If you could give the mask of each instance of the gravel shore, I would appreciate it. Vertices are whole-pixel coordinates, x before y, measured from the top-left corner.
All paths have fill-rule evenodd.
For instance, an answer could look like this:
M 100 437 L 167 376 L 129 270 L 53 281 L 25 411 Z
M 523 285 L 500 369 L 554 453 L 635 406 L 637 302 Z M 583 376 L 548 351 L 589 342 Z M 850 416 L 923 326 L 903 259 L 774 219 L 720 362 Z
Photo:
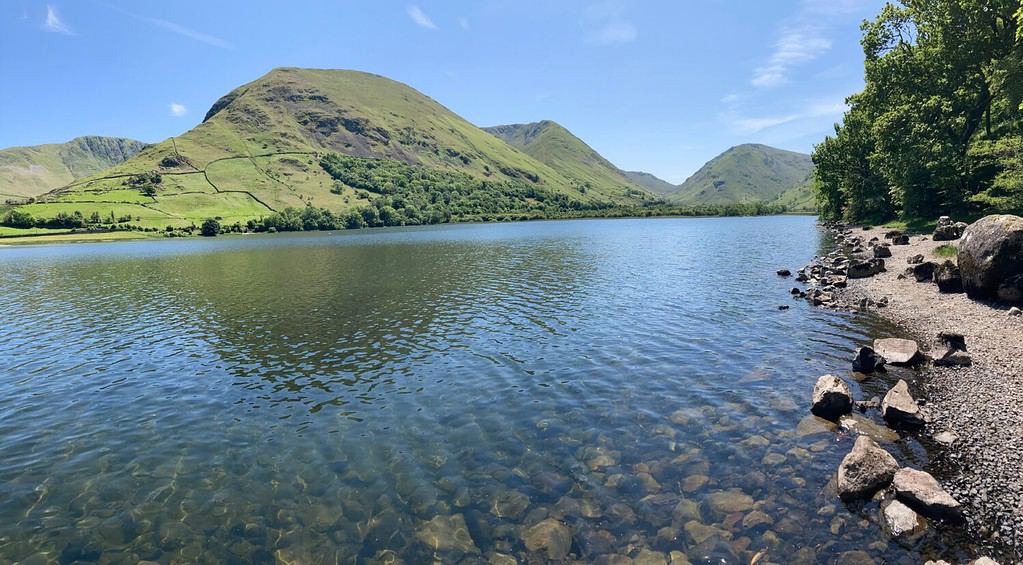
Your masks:
M 909 245 L 891 245 L 892 257 L 885 260 L 887 271 L 869 278 L 849 280 L 848 287 L 838 293 L 842 302 L 855 304 L 865 297 L 875 302 L 888 298 L 888 306 L 870 310 L 897 324 L 918 338 L 922 349 L 934 348 L 937 334 L 944 331 L 964 334 L 973 365 L 967 368 L 930 368 L 919 381 L 916 393 L 928 400 L 934 421 L 927 428 L 927 436 L 950 430 L 959 438 L 949 447 L 939 450 L 934 462 L 945 470 L 943 484 L 964 505 L 972 528 L 979 537 L 1016 552 L 1016 559 L 1023 562 L 1023 317 L 1009 317 L 1008 307 L 971 300 L 964 294 L 942 294 L 934 283 L 919 283 L 911 276 L 899 278 L 908 266 L 907 258 L 921 253 L 926 259 L 940 264 L 945 258 L 936 257 L 933 250 L 941 245 L 958 243 L 930 241 L 930 237 L 912 236 Z M 866 242 L 875 237 L 883 243 L 886 229 L 876 228 L 864 231 L 857 228 L 852 233 Z

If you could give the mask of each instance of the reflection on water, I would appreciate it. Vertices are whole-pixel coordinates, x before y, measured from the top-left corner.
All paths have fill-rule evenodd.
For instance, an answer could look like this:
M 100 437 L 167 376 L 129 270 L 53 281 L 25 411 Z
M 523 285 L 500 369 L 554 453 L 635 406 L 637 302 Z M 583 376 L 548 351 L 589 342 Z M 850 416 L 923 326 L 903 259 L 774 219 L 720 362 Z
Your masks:
M 804 265 L 822 245 L 811 218 L 582 221 L 449 227 L 307 236 L 246 237 L 3 250 L 0 256 L 0 562 L 289 562 L 543 561 L 567 556 L 594 562 L 628 556 L 643 562 L 745 563 L 765 549 L 761 563 L 832 562 L 854 549 L 889 562 L 916 563 L 923 554 L 963 555 L 957 545 L 940 545 L 933 532 L 911 542 L 888 541 L 877 523 L 877 505 L 849 508 L 838 502 L 827 482 L 854 439 L 806 420 L 809 391 L 820 373 L 847 371 L 849 350 L 874 332 L 861 321 L 796 303 L 786 312 L 788 282 L 773 275 L 778 267 Z M 927 456 L 915 441 L 904 439 L 887 446 L 904 462 L 925 465 Z M 861 395 L 879 394 L 886 382 L 867 382 Z

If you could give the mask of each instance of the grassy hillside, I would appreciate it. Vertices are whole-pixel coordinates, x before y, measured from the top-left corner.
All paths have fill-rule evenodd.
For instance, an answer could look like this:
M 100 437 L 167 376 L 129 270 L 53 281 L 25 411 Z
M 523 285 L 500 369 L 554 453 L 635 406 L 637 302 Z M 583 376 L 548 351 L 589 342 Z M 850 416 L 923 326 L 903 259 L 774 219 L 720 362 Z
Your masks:
M 784 192 L 777 198 L 773 202 L 783 206 L 790 212 L 817 212 L 817 206 L 816 197 L 813 191 L 811 182 L 808 178 L 806 182 L 798 184 L 789 189 Z
M 634 184 L 638 185 L 655 194 L 663 196 L 674 192 L 678 190 L 678 186 L 649 173 L 638 171 L 622 171 L 622 174 Z
M 806 183 L 812 171 L 812 162 L 808 155 L 782 150 L 759 144 L 744 144 L 729 149 L 706 164 L 668 196 L 669 200 L 680 205 L 699 205 L 737 203 L 760 201 L 767 202 L 776 200 L 789 190 Z
M 588 206 L 641 203 L 646 195 L 628 183 L 598 183 L 583 191 L 579 182 L 467 122 L 432 99 L 403 84 L 375 75 L 353 71 L 280 68 L 225 95 L 212 106 L 201 124 L 186 133 L 146 148 L 134 157 L 99 174 L 71 182 L 39 199 L 28 211 L 37 219 L 80 211 L 86 216 L 97 210 L 102 218 L 129 216 L 140 227 L 184 226 L 214 215 L 231 221 L 258 217 L 290 207 L 317 206 L 337 212 L 362 208 L 378 197 L 380 193 L 346 185 L 324 171 L 320 159 L 330 153 L 391 161 L 415 168 L 467 175 L 491 186 L 507 183 L 530 186 L 545 194 L 560 195 Z
M 37 196 L 81 178 L 98 173 L 130 158 L 146 147 L 145 143 L 129 139 L 111 137 L 87 136 L 76 138 L 63 144 L 49 144 L 25 147 L 14 147 L 0 150 L 0 196 L 4 199 L 17 199 Z
M 560 125 L 549 120 L 534 123 L 502 125 L 483 129 L 550 167 L 568 179 L 576 189 L 587 194 L 593 193 L 630 194 L 638 198 L 649 197 L 645 188 L 629 179 L 624 173 L 577 137 Z

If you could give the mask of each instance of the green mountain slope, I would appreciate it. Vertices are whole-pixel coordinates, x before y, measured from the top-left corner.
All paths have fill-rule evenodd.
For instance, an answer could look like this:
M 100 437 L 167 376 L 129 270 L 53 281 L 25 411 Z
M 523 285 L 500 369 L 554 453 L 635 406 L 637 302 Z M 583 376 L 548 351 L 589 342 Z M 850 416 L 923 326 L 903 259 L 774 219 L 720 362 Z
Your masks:
M 784 192 L 772 202 L 785 206 L 788 211 L 793 212 L 817 212 L 817 206 L 816 198 L 812 188 L 812 183 L 809 179 L 805 182 L 794 186 Z
M 571 181 L 580 191 L 604 193 L 626 193 L 642 198 L 646 189 L 629 179 L 623 172 L 569 131 L 555 122 L 545 120 L 537 123 L 500 125 L 483 129 L 550 167 Z
M 789 189 L 806 183 L 812 171 L 813 166 L 809 155 L 778 149 L 758 144 L 744 144 L 729 149 L 707 163 L 668 196 L 670 201 L 683 205 L 723 204 L 762 201 L 774 201 Z
M 55 213 L 80 210 L 85 214 L 98 210 L 104 218 L 108 213 L 101 203 L 113 204 L 113 215 L 132 215 L 139 226 L 183 225 L 215 214 L 228 221 L 242 221 L 289 207 L 313 205 L 339 212 L 363 207 L 389 190 L 374 191 L 347 185 L 324 171 L 319 160 L 329 152 L 361 158 L 384 159 L 409 166 L 462 175 L 500 185 L 511 183 L 535 187 L 540 193 L 557 195 L 584 203 L 638 203 L 643 197 L 631 184 L 602 183 L 583 193 L 575 177 L 569 177 L 469 123 L 435 101 L 408 86 L 380 76 L 356 71 L 280 68 L 225 95 L 212 106 L 202 123 L 188 132 L 149 147 L 131 159 L 99 174 L 67 184 L 25 210 L 37 217 L 52 217 Z M 137 187 L 154 183 L 148 195 Z M 138 177 L 153 170 L 160 176 Z
M 14 147 L 0 150 L 0 194 L 4 199 L 34 197 L 65 185 L 76 179 L 92 175 L 123 162 L 145 148 L 146 144 L 131 139 L 95 136 L 85 136 L 60 144 L 49 144 L 25 147 Z
M 678 186 L 649 173 L 638 171 L 622 171 L 623 175 L 635 184 L 640 186 L 655 194 L 662 195 L 666 195 L 678 190 Z

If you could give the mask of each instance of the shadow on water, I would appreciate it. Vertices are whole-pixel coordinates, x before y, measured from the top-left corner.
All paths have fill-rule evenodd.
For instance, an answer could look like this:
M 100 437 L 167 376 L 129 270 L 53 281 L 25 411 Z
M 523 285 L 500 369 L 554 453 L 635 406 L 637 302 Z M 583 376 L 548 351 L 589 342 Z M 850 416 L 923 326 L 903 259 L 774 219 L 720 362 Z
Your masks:
M 405 561 L 558 557 L 569 551 L 585 561 L 684 552 L 692 562 L 746 562 L 763 550 L 765 563 L 832 562 L 849 551 L 864 551 L 877 561 L 914 563 L 923 555 L 965 556 L 970 548 L 936 528 L 909 542 L 889 540 L 878 524 L 877 503 L 848 509 L 835 498 L 828 481 L 855 438 L 806 419 L 809 390 L 820 373 L 847 374 L 851 348 L 891 329 L 842 313 L 815 310 L 788 298 L 789 282 L 772 274 L 781 266 L 795 268 L 826 247 L 810 218 L 580 221 L 443 227 L 318 236 L 280 236 L 12 250 L 0 258 L 0 297 L 5 315 L 0 322 L 0 450 L 0 560 L 272 562 Z M 528 550 L 547 518 L 566 524 L 571 535 L 545 553 Z M 886 446 L 907 464 L 924 465 L 928 454 L 911 438 L 888 438 Z M 883 393 L 889 383 L 878 378 L 857 385 L 861 398 Z

